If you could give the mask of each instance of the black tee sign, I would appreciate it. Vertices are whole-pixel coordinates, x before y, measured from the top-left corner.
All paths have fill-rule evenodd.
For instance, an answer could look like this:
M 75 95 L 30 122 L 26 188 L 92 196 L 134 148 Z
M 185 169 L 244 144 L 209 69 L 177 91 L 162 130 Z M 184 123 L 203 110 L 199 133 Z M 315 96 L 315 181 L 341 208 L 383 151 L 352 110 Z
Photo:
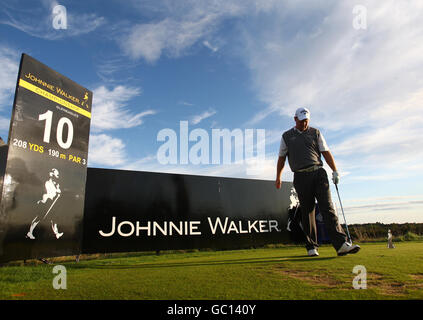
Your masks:
M 3 182 L 2 198 L 0 216 L 0 260 L 10 260 L 24 258 L 37 258 L 77 254 L 81 249 L 82 225 L 84 206 L 89 134 L 91 115 L 92 92 L 53 70 L 27 55 L 23 53 L 21 61 L 9 134 L 7 162 Z

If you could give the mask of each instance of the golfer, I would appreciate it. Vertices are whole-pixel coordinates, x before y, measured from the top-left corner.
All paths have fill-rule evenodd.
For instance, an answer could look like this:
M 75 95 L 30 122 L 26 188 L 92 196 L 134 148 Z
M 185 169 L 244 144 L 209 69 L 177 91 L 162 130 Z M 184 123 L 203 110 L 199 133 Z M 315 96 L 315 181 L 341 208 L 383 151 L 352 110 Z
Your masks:
M 298 197 L 300 205 L 302 227 L 306 237 L 306 248 L 309 256 L 318 256 L 318 249 L 317 232 L 315 218 L 315 201 L 317 200 L 326 228 L 333 245 L 339 256 L 358 252 L 360 247 L 348 242 L 347 237 L 339 223 L 331 198 L 327 173 L 323 167 L 323 163 L 321 159 L 321 154 L 329 166 L 333 171 L 332 180 L 337 185 L 339 181 L 339 176 L 334 159 L 329 149 L 323 136 L 318 129 L 309 127 L 310 112 L 306 107 L 297 109 L 294 117 L 295 123 L 295 127 L 283 133 L 280 145 L 279 156 L 277 165 L 276 188 L 281 189 L 281 176 L 285 163 L 287 157 L 291 169 L 294 173 L 294 184 Z

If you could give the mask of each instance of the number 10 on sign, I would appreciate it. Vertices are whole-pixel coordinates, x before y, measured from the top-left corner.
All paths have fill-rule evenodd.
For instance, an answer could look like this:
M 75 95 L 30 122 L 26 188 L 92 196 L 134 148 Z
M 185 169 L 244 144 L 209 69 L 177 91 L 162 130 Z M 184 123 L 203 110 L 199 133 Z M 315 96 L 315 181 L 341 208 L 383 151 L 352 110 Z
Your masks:
M 65 117 L 61 117 L 57 125 L 56 135 L 57 143 L 64 149 L 70 149 L 73 139 L 74 130 L 71 120 Z M 43 141 L 47 143 L 50 143 L 51 128 L 52 126 L 53 112 L 49 110 L 49 111 L 39 115 L 38 119 L 45 122 Z M 64 142 L 63 131 L 65 125 L 67 126 L 68 130 L 67 136 Z

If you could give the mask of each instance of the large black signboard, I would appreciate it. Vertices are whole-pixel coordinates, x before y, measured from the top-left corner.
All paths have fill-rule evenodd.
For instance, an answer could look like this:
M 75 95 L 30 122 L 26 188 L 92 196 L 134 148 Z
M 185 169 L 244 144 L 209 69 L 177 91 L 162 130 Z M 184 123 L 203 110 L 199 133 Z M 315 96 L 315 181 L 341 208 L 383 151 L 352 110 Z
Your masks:
M 0 216 L 0 260 L 10 260 L 22 258 L 39 258 L 79 253 L 81 248 L 83 211 L 84 207 L 89 133 L 91 112 L 92 93 L 86 89 L 27 55 L 22 56 L 8 140 L 8 150 L 6 167 L 3 182 Z
M 284 182 L 281 190 L 277 190 L 271 181 L 146 172 L 140 172 L 89 168 L 87 177 L 83 245 L 83 253 L 120 252 L 154 250 L 201 248 L 228 249 L 247 248 L 272 243 L 291 242 L 290 236 L 287 230 L 288 211 L 297 205 L 298 201 L 291 182 Z

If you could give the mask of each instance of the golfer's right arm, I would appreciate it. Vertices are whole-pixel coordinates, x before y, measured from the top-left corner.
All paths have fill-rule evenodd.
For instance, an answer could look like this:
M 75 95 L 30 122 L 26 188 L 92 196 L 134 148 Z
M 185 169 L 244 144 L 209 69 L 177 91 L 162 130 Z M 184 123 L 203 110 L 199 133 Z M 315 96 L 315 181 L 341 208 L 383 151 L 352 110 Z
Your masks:
M 279 156 L 277 164 L 277 168 L 276 183 L 276 188 L 279 189 L 280 189 L 282 184 L 281 177 L 282 172 L 285 164 L 286 156 Z

